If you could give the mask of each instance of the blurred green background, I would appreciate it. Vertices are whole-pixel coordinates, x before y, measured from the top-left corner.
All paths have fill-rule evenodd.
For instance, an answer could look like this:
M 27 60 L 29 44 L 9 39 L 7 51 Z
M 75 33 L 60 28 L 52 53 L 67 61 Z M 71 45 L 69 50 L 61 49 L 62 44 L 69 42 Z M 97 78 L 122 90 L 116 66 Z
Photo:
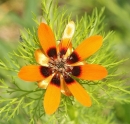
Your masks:
M 113 30 L 115 32 L 112 36 L 113 41 L 115 44 L 115 46 L 113 46 L 115 53 L 119 59 L 129 58 L 130 56 L 130 0 L 65 0 L 59 0 L 59 6 L 61 6 L 65 5 L 67 9 L 71 12 L 72 12 L 72 17 L 76 16 L 74 15 L 79 15 L 80 18 L 86 12 L 91 15 L 92 12 L 95 7 L 99 10 L 103 7 L 105 7 L 105 13 L 104 11 L 105 21 L 104 19 L 105 27 L 105 32 Z M 29 28 L 31 31 L 33 26 L 35 26 L 35 22 L 32 19 L 32 12 L 37 15 L 38 18 L 42 13 L 41 6 L 41 0 L 0 0 L 0 57 L 3 61 L 5 57 L 7 60 L 8 58 L 7 53 L 12 51 L 12 50 L 16 49 L 17 45 L 20 40 L 20 30 L 22 30 L 25 28 Z M 116 103 L 115 109 L 116 113 L 116 117 L 117 123 L 122 124 L 130 124 L 130 105 L 128 104 L 122 104 Z M 130 67 L 130 60 L 129 60 L 119 67 L 124 71 L 128 72 L 124 78 L 125 78 L 129 77 L 130 71 L 129 73 Z M 0 78 L 4 78 L 5 79 L 7 78 L 6 73 L 7 72 L 0 72 Z

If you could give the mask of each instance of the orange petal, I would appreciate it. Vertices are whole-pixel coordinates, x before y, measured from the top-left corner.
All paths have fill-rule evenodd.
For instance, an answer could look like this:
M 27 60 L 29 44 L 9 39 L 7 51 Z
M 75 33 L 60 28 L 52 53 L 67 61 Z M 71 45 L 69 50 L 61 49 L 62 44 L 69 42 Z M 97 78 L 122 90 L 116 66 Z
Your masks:
M 61 90 L 60 87 L 60 78 L 56 78 L 55 75 L 52 79 L 52 80 L 48 86 L 45 94 L 43 103 L 45 111 L 47 114 L 53 114 L 57 109 L 60 103 L 61 92 L 59 91 Z
M 41 66 L 33 65 L 28 65 L 30 66 L 25 66 L 21 68 L 19 73 L 18 74 L 19 78 L 23 79 L 21 80 L 30 81 L 38 81 L 42 80 L 46 77 L 47 77 L 52 74 L 49 68 Z
M 65 82 L 62 76 L 61 77 L 61 81 L 60 79 L 61 83 L 61 91 L 64 95 L 69 96 L 71 96 L 72 95 Z
M 68 59 L 67 58 L 73 51 L 72 43 L 70 41 L 70 44 L 65 55 L 64 54 L 64 59 Z
M 89 107 L 91 106 L 91 100 L 89 95 L 82 86 L 70 77 L 69 76 L 65 78 L 65 81 L 69 89 L 75 98 L 83 105 Z
M 95 36 L 92 36 L 88 38 L 82 42 L 81 43 L 74 51 L 70 56 L 69 56 L 67 61 L 69 62 L 67 63 L 71 63 L 69 64 L 84 60 L 86 58 L 87 58 L 93 54 L 101 47 L 103 39 L 102 36 L 97 36 L 99 35 Z
M 44 55 L 42 50 L 38 49 L 37 49 L 34 54 L 36 60 L 38 64 L 42 65 L 43 66 L 48 66 L 49 58 Z
M 72 44 L 71 46 L 71 42 L 70 44 L 72 38 L 74 34 L 75 29 L 75 25 L 73 21 L 70 21 L 67 25 L 64 31 L 62 39 L 59 45 L 59 48 L 61 55 L 65 54 L 68 48 L 70 47 L 71 49 Z
M 43 23 L 41 23 L 38 29 L 38 35 L 40 43 L 43 49 L 47 56 L 48 55 L 50 57 L 56 57 L 57 53 L 56 52 L 56 44 L 54 35 L 51 29 L 47 24 Z
M 78 66 L 74 66 L 72 71 L 72 75 L 73 75 L 79 78 L 87 80 L 100 80 L 106 77 L 108 72 L 107 72 L 106 68 L 100 65 L 92 64 L 84 64 L 86 65 Z
M 45 89 L 46 89 L 48 85 L 51 81 L 53 76 L 55 75 L 53 74 L 49 76 L 43 80 L 38 82 L 38 87 Z

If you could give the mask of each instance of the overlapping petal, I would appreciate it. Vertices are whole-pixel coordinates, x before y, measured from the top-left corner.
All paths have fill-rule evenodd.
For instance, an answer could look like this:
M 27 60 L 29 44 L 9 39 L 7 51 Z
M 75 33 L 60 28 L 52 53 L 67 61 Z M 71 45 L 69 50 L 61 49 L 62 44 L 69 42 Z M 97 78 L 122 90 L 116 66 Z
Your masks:
M 38 64 L 42 65 L 43 66 L 48 66 L 49 58 L 42 53 L 44 52 L 40 49 L 37 49 L 34 54 L 36 60 Z
M 62 75 L 60 81 L 61 87 L 61 91 L 64 95 L 69 96 L 73 95 L 72 94 L 68 88 L 65 81 L 64 80 L 63 76 Z
M 41 81 L 38 81 L 38 87 L 43 88 L 41 89 L 46 89 L 48 85 L 51 81 L 54 75 L 53 73 L 52 75 L 48 76 L 48 77 Z

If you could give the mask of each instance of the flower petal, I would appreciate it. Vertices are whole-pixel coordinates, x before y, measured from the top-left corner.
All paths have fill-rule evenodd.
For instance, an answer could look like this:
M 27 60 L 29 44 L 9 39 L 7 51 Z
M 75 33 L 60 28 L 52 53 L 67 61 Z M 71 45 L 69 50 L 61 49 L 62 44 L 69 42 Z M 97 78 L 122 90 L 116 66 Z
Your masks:
M 52 79 L 52 80 L 48 86 L 45 94 L 43 103 L 45 111 L 47 114 L 53 114 L 57 109 L 60 103 L 61 92 L 60 89 L 61 91 L 60 86 L 60 77 L 55 75 Z
M 73 51 L 72 43 L 70 41 L 70 44 L 65 55 L 64 54 L 64 59 L 68 59 L 67 58 Z
M 46 89 L 48 85 L 51 81 L 54 75 L 55 74 L 53 74 L 49 76 L 43 80 L 38 82 L 38 87 L 45 89 Z
M 67 24 L 65 29 L 63 35 L 62 39 L 67 39 L 65 38 L 71 39 L 73 36 L 75 29 L 75 23 L 73 21 L 69 21 L 71 22 L 67 22 L 69 23 Z
M 60 79 L 61 83 L 61 91 L 64 95 L 69 96 L 71 96 L 72 95 L 65 82 L 62 76 L 61 77 L 61 81 Z
M 75 98 L 83 105 L 89 107 L 91 106 L 91 100 L 89 95 L 82 86 L 69 76 L 65 77 L 64 78 L 66 83 L 69 89 Z
M 39 81 L 45 79 L 45 77 L 47 77 L 52 74 L 51 70 L 47 67 L 34 65 L 28 65 L 30 66 L 25 66 L 21 68 L 19 73 L 18 74 L 19 78 L 23 79 L 21 80 L 30 81 Z
M 62 39 L 59 45 L 60 54 L 63 55 L 66 53 L 67 49 L 72 47 L 71 40 L 73 36 L 75 29 L 75 25 L 73 21 L 70 21 L 67 25 L 64 31 Z
M 106 68 L 100 65 L 94 64 L 84 64 L 86 65 L 78 66 L 74 66 L 72 70 L 72 75 L 73 75 L 79 78 L 87 80 L 100 80 L 106 77 L 108 72 L 107 72 Z
M 54 35 L 51 29 L 47 24 L 43 23 L 41 23 L 38 29 L 38 35 L 40 43 L 43 49 L 47 56 L 48 55 L 50 57 L 56 57 L 57 56 L 56 47 L 56 43 Z
M 84 60 L 86 58 L 87 58 L 93 54 L 101 47 L 103 39 L 102 36 L 101 36 L 95 35 L 97 36 L 92 36 L 83 41 L 74 51 L 68 58 L 68 60 L 67 58 L 68 63 L 72 64 L 73 63 Z
M 72 64 L 69 64 L 69 66 L 78 66 L 85 65 L 87 63 L 84 61 L 80 61 Z
M 37 49 L 34 54 L 36 60 L 38 64 L 42 65 L 43 66 L 48 66 L 49 58 L 44 55 L 42 50 L 38 49 Z

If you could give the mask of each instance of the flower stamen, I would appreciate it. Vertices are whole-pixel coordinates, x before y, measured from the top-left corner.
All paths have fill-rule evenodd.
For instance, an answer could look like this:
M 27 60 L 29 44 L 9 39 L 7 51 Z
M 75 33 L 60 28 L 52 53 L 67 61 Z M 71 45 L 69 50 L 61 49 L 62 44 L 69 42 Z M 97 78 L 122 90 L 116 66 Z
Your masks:
M 48 63 L 49 67 L 51 68 L 53 73 L 55 72 L 59 72 L 60 74 L 64 75 L 68 74 L 66 75 L 73 73 L 70 71 L 74 68 L 73 67 L 68 65 L 66 59 L 64 59 L 64 56 L 60 56 L 58 53 L 57 59 L 55 59 L 51 57 Z

